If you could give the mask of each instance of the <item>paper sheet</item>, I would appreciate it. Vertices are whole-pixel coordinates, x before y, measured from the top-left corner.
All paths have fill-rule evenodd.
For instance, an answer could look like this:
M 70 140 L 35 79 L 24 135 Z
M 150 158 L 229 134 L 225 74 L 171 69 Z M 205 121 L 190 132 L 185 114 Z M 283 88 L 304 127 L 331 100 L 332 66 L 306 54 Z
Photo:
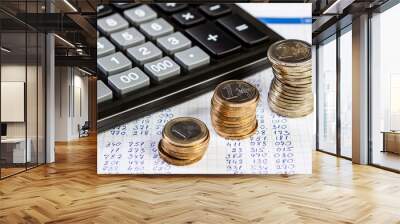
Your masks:
M 257 108 L 257 117 L 259 125 L 257 133 L 245 140 L 227 140 L 217 135 L 213 129 L 210 118 L 210 103 L 212 92 L 203 95 L 178 105 L 125 124 L 113 129 L 98 134 L 97 174 L 301 174 L 310 174 L 312 170 L 313 126 L 314 122 L 312 114 L 302 118 L 290 119 L 279 116 L 270 111 L 267 101 L 267 96 L 272 78 L 272 70 L 268 69 L 245 79 L 257 87 L 260 92 L 260 101 Z M 201 161 L 188 166 L 176 166 L 167 164 L 159 157 L 157 147 L 164 124 L 173 117 L 188 116 L 197 118 L 205 122 L 210 131 L 211 137 L 208 149 Z

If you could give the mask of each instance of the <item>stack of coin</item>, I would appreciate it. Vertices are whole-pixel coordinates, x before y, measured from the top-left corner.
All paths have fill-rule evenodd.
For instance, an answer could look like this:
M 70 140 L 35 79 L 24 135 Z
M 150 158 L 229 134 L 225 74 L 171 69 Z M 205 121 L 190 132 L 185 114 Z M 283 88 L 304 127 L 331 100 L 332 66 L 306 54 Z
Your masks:
M 268 96 L 269 104 L 272 111 L 282 116 L 289 117 L 301 117 L 309 114 L 313 111 L 314 105 L 313 107 L 312 78 L 311 45 L 301 40 L 283 40 L 275 43 L 268 49 L 268 57 L 272 65 L 274 77 L 271 84 Z
M 230 80 L 222 83 L 216 87 L 211 102 L 211 120 L 216 133 L 225 138 L 234 139 L 242 139 L 250 136 L 255 133 L 257 128 L 256 109 L 259 98 L 259 92 L 254 86 L 244 81 L 238 80 Z
M 207 149 L 210 138 L 209 131 L 205 124 L 201 121 L 197 119 L 189 117 L 181 117 L 170 120 L 165 126 L 163 130 L 162 137 L 159 144 L 159 154 L 162 159 L 168 163 L 179 166 L 189 165 L 198 161 L 202 158 L 204 154 Z

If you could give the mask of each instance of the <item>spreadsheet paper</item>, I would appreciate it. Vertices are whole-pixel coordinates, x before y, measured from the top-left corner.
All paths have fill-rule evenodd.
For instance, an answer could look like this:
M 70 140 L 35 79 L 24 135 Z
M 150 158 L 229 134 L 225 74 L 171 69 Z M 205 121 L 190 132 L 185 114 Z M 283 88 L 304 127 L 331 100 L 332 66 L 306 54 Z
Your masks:
M 273 113 L 269 108 L 267 101 L 269 86 L 273 77 L 272 70 L 268 69 L 244 79 L 257 87 L 260 92 L 260 99 L 257 109 L 258 131 L 252 136 L 243 140 L 227 140 L 217 135 L 213 129 L 210 118 L 210 106 L 212 91 L 186 102 L 152 114 L 98 134 L 97 159 L 97 174 L 312 174 L 312 152 L 314 145 L 314 114 L 299 118 L 286 118 Z M 207 126 L 210 132 L 210 143 L 204 156 L 199 162 L 186 166 L 174 166 L 163 161 L 158 154 L 158 145 L 164 125 L 171 119 L 184 116 L 194 117 L 203 121 Z

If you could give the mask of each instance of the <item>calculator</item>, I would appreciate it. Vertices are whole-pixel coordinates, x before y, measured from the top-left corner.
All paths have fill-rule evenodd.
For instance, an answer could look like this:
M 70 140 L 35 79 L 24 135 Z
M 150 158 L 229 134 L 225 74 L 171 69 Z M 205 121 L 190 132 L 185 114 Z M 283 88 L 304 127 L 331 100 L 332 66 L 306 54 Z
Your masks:
M 97 6 L 97 68 L 98 72 L 97 89 L 97 125 L 99 132 L 109 129 L 135 119 L 148 115 L 153 112 L 175 105 L 212 90 L 221 82 L 230 79 L 240 79 L 269 67 L 267 56 L 267 51 L 270 45 L 284 38 L 279 35 L 235 4 L 195 4 L 173 3 L 142 4 L 137 3 L 115 3 Z

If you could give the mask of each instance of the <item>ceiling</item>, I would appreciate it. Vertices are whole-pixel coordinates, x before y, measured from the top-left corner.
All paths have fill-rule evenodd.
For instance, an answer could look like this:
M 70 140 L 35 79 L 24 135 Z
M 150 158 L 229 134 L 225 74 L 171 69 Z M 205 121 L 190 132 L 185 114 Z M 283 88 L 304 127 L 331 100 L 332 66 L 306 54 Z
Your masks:
M 60 62 L 65 64 L 71 61 L 80 62 L 91 61 L 95 67 L 96 53 L 96 1 L 90 0 L 0 0 L 0 24 L 2 46 L 12 51 L 7 53 L 2 50 L 2 61 L 6 59 L 17 63 L 25 63 L 27 57 L 29 62 L 29 60 L 36 57 L 38 49 L 36 37 L 39 33 L 49 32 L 57 34 L 55 41 L 56 65 Z M 44 46 L 39 45 L 39 50 Z
M 371 11 L 371 12 L 390 1 L 391 0 L 310 0 L 313 4 L 313 43 L 315 44 L 320 42 L 332 35 L 337 31 L 352 23 L 353 17 L 357 17 L 362 14 Z

